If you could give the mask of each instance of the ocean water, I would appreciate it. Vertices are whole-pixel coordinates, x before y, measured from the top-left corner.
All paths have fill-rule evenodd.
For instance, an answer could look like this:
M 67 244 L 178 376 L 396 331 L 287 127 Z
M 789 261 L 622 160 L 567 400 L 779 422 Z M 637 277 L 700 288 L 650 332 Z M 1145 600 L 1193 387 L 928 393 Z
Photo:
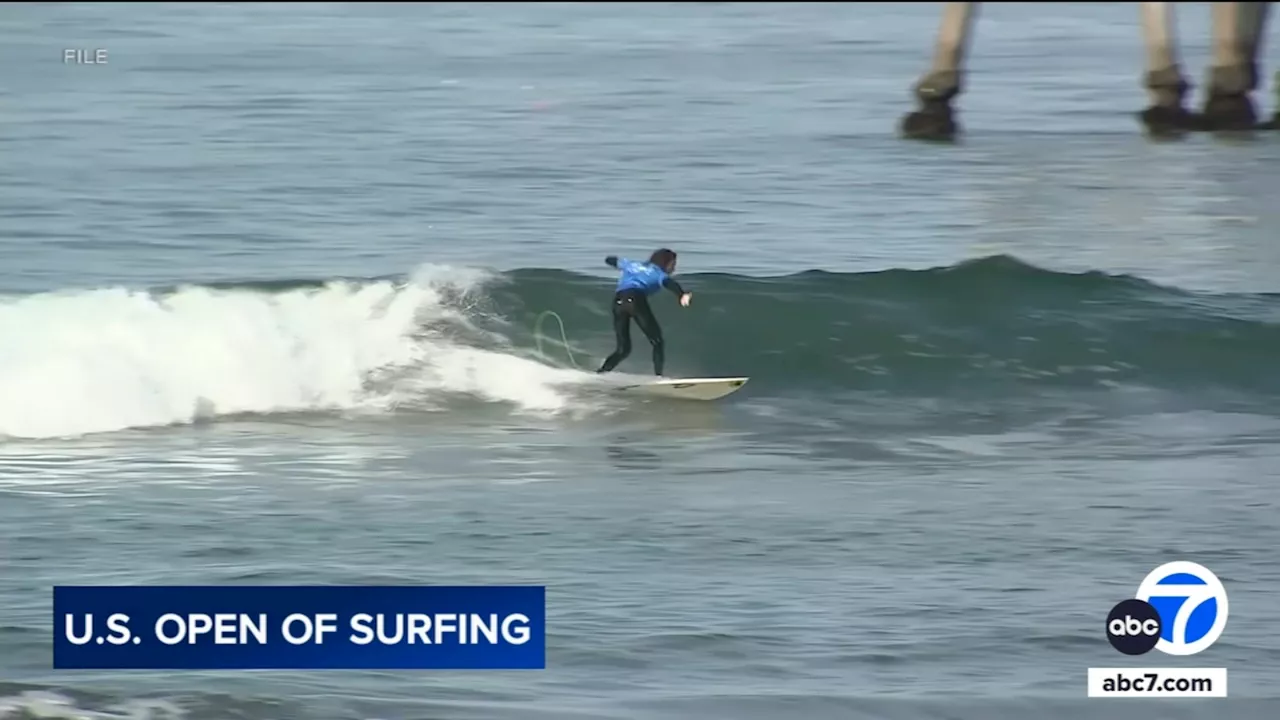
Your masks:
M 986 5 L 981 12 L 957 145 L 908 144 L 893 133 L 931 56 L 940 4 L 48 4 L 0 8 L 0 718 L 372 719 L 1276 717 L 1280 638 L 1277 502 L 1280 477 L 1280 137 L 1147 142 L 1140 132 L 1142 54 L 1136 4 Z M 548 670 L 518 673 L 94 673 L 51 670 L 50 587 L 92 583 L 536 583 L 548 585 Z M 1085 668 L 1126 664 L 1102 636 L 1106 613 L 1160 563 L 1181 558 L 1208 565 L 1230 591 L 1230 622 L 1220 642 L 1200 656 L 1143 658 L 1141 665 L 1228 667 L 1229 700 L 1088 701 Z M 715 404 L 622 399 L 589 371 L 610 351 L 608 254 L 642 255 L 661 245 L 675 247 L 693 306 L 657 299 L 672 375 L 751 375 L 743 391 Z M 1179 6 L 1184 64 L 1196 84 L 1207 76 L 1208 5 Z M 64 48 L 106 49 L 106 65 L 63 64 Z M 648 348 L 640 338 L 624 373 L 649 374 Z M 1271 83 L 1256 98 L 1266 115 L 1274 110 Z M 1280 53 L 1270 42 L 1264 67 L 1270 79 Z

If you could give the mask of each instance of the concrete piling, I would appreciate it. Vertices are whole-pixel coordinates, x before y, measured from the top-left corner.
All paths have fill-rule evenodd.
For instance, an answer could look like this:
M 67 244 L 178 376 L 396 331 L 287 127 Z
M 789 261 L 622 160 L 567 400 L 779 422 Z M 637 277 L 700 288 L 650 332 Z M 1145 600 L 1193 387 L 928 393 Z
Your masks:
M 1255 6 L 1253 10 L 1254 16 L 1248 21 L 1253 33 L 1249 36 L 1248 55 L 1254 61 L 1253 72 L 1256 81 L 1259 77 L 1256 62 L 1261 53 L 1264 46 L 1264 40 L 1271 2 L 1256 2 L 1249 5 Z
M 1276 96 L 1276 103 L 1274 113 L 1272 119 L 1262 127 L 1271 130 L 1280 130 L 1280 71 L 1278 71 L 1275 76 L 1273 81 L 1273 85 Z
M 1267 2 L 1212 2 L 1212 24 L 1213 52 L 1202 116 L 1204 130 L 1240 131 L 1253 129 L 1257 124 L 1257 112 L 1250 95 L 1258 86 L 1257 51 L 1261 42 L 1261 34 L 1267 13 Z
M 1142 83 L 1149 93 L 1150 105 L 1138 115 L 1148 133 L 1155 136 L 1178 135 L 1194 128 L 1195 117 L 1185 109 L 1184 98 L 1190 87 L 1182 72 L 1177 54 L 1173 2 L 1141 2 L 1140 6 L 1142 30 L 1146 49 L 1146 68 Z
M 1252 60 L 1250 69 L 1253 80 L 1251 89 L 1255 90 L 1260 89 L 1262 74 L 1256 60 L 1263 54 L 1264 41 L 1269 19 L 1270 2 L 1257 3 L 1257 16 L 1247 54 Z M 1273 86 L 1277 96 L 1277 101 L 1272 119 L 1267 122 L 1259 124 L 1259 129 L 1280 129 L 1280 71 L 1273 81 Z
M 1213 52 L 1202 112 L 1194 113 L 1185 109 L 1184 102 L 1190 87 L 1178 60 L 1173 2 L 1141 2 L 1140 7 L 1146 66 L 1142 83 L 1148 92 L 1150 103 L 1138 116 L 1151 135 L 1178 135 L 1190 130 L 1246 130 L 1263 127 L 1280 129 L 1280 73 L 1276 74 L 1277 107 L 1273 119 L 1260 125 L 1251 95 L 1259 86 L 1258 60 L 1271 2 L 1212 2 L 1212 24 Z M 964 90 L 965 66 L 980 2 L 946 2 L 932 66 L 913 88 L 920 107 L 902 118 L 900 132 L 911 139 L 949 140 L 956 136 L 960 129 L 952 103 Z
M 948 140 L 954 138 L 960 129 L 952 102 L 963 90 L 965 62 L 979 3 L 973 2 L 946 2 L 944 8 L 942 22 L 937 39 L 935 56 L 931 69 L 915 84 L 914 93 L 921 107 L 903 118 L 900 128 L 903 135 L 911 139 Z

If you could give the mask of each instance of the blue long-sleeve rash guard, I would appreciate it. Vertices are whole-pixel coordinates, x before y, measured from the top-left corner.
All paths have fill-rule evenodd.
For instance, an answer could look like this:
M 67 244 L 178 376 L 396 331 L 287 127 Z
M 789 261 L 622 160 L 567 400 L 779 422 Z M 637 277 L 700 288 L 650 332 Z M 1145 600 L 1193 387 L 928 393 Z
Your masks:
M 619 270 L 621 274 L 616 287 L 616 292 L 627 290 L 639 290 L 649 297 L 664 287 L 681 297 L 685 292 L 681 285 L 661 268 L 648 262 L 634 261 L 618 256 L 610 255 L 605 258 L 606 264 Z

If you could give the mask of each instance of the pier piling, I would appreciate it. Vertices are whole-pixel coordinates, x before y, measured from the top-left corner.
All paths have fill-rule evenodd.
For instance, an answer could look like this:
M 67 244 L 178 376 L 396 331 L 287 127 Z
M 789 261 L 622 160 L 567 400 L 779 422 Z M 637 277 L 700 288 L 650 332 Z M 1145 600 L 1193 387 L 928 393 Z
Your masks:
M 1150 105 L 1140 113 L 1139 117 L 1149 134 L 1156 136 L 1178 135 L 1194 128 L 1195 117 L 1185 109 L 1184 100 L 1190 86 L 1182 72 L 1177 53 L 1173 2 L 1141 2 L 1140 6 L 1142 30 L 1146 49 L 1146 70 L 1142 79 L 1150 99 Z
M 1267 24 L 1271 2 L 1212 2 L 1212 58 L 1201 112 L 1188 111 L 1184 105 L 1190 87 L 1179 61 L 1175 28 L 1175 2 L 1141 2 L 1140 8 L 1146 67 L 1141 81 L 1149 96 L 1149 105 L 1137 115 L 1152 136 L 1180 135 L 1188 131 L 1245 131 L 1257 128 L 1280 129 L 1280 71 L 1275 76 L 1277 103 L 1273 118 L 1261 124 L 1251 95 L 1259 88 L 1260 74 L 1257 62 Z M 902 118 L 899 132 L 910 139 L 949 140 L 961 132 L 953 102 L 964 90 L 967 58 L 980 3 L 974 2 L 946 2 L 932 66 L 913 87 L 920 108 Z
M 1274 91 L 1276 94 L 1276 103 L 1274 113 L 1272 119 L 1261 127 L 1264 129 L 1275 130 L 1280 130 L 1280 70 L 1275 75 L 1273 82 Z
M 952 102 L 963 90 L 965 63 L 979 2 L 949 2 L 945 4 L 941 26 L 937 39 L 935 56 L 931 68 L 915 85 L 914 92 L 920 107 L 903 118 L 900 128 L 903 135 L 911 139 L 948 140 L 954 138 L 960 129 Z
M 1251 95 L 1258 85 L 1257 53 L 1267 13 L 1268 2 L 1217 2 L 1212 4 L 1212 22 L 1213 54 L 1202 115 L 1205 130 L 1248 131 L 1257 126 L 1257 113 Z

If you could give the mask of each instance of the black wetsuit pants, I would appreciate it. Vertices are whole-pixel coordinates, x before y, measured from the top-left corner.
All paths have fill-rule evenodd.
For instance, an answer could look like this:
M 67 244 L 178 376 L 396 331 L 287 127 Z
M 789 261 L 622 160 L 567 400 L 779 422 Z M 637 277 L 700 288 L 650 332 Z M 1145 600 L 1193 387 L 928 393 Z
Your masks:
M 632 348 L 630 322 L 634 321 L 652 345 L 654 371 L 656 375 L 662 376 L 664 364 L 664 343 L 661 329 L 651 310 L 646 295 L 639 291 L 625 290 L 615 294 L 612 311 L 613 323 L 616 340 L 616 349 L 604 362 L 598 372 L 602 373 L 611 371 L 630 354 Z

